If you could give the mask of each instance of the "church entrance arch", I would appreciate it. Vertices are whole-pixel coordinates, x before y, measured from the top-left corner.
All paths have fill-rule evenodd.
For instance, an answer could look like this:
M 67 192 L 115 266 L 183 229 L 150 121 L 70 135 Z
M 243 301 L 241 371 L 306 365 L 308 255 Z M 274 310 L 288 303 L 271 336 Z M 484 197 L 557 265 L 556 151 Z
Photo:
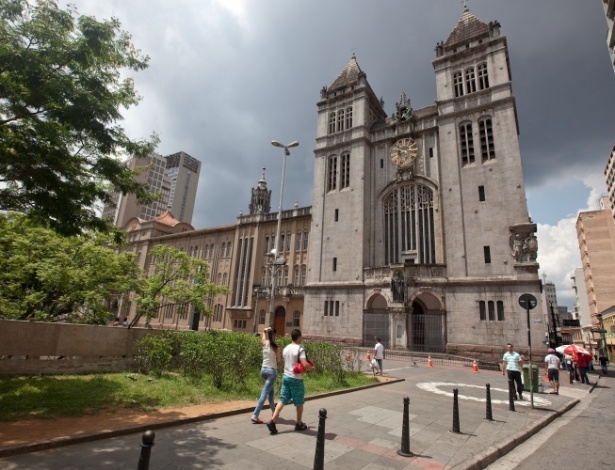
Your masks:
M 375 344 L 375 340 L 378 336 L 385 348 L 389 348 L 389 316 L 386 299 L 380 294 L 377 294 L 369 300 L 363 316 L 363 345 L 371 347 Z
M 445 352 L 446 348 L 446 317 L 441 308 L 440 301 L 434 296 L 430 294 L 421 294 L 412 301 L 412 312 L 409 316 L 409 323 L 408 328 L 410 332 L 408 336 L 408 349 L 419 352 Z
M 274 321 L 274 327 L 279 337 L 280 336 L 284 336 L 285 332 L 285 320 L 286 312 L 284 307 L 280 306 L 275 310 Z

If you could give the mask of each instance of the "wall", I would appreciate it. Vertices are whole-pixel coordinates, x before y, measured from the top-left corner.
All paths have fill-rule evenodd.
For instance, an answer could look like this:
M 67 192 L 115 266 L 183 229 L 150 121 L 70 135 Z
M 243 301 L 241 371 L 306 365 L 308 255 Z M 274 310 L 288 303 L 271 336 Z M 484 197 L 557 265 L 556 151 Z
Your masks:
M 162 334 L 161 330 L 90 325 L 4 320 L 0 320 L 0 375 L 106 372 L 132 370 L 134 367 L 135 341 L 149 334 Z

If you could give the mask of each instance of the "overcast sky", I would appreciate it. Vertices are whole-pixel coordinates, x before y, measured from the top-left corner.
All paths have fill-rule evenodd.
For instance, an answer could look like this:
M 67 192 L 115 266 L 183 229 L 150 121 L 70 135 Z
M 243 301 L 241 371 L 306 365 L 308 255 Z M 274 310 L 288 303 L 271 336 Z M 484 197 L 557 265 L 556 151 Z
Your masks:
M 132 138 L 146 137 L 155 131 L 162 139 L 157 151 L 164 155 L 183 150 L 203 162 L 193 222 L 195 229 L 233 223 L 240 210 L 247 214 L 251 191 L 266 166 L 266 178 L 272 193 L 272 210 L 278 209 L 282 151 L 270 145 L 272 139 L 285 143 L 300 141 L 287 162 L 284 208 L 312 204 L 313 152 L 315 145 L 316 106 L 322 86 L 329 86 L 351 58 L 353 50 L 375 93 L 384 99 L 386 113 L 391 115 L 402 91 L 408 95 L 414 110 L 431 105 L 435 101 L 434 46 L 447 38 L 463 12 L 463 0 L 70 0 L 77 6 L 80 13 L 102 18 L 116 17 L 133 37 L 134 44 L 150 57 L 150 68 L 135 75 L 136 86 L 143 99 L 139 106 L 126 112 L 123 125 Z M 581 265 L 574 225 L 578 211 L 598 208 L 598 197 L 606 191 L 603 172 L 615 137 L 615 77 L 605 42 L 606 23 L 601 0 L 468 0 L 468 9 L 484 22 L 498 20 L 508 41 L 514 92 L 518 110 L 521 150 L 530 214 L 538 226 L 540 273 L 557 286 L 559 304 L 573 307 L 570 273 Z

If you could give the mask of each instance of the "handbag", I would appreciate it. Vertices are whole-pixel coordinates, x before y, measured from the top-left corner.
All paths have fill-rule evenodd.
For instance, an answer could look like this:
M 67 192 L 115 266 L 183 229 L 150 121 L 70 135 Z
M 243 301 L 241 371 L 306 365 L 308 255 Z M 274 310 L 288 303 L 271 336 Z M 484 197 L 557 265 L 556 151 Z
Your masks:
M 306 351 L 304 349 L 300 348 L 298 354 L 298 358 L 297 362 L 294 366 L 293 369 L 293 373 L 297 374 L 301 374 L 305 373 L 305 369 L 300 360 L 300 355 L 302 351 Z M 309 364 L 313 366 L 313 361 L 309 360 L 307 356 L 307 352 L 305 352 L 306 356 L 306 360 Z

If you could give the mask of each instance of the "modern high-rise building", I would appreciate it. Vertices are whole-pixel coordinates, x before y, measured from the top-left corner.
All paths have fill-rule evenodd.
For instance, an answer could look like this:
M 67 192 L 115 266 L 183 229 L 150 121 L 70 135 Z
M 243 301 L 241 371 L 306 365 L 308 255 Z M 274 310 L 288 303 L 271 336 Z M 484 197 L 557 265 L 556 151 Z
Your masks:
M 615 217 L 615 143 L 611 150 L 604 173 L 605 175 L 605 181 L 607 189 L 608 205 L 614 217 Z
M 175 218 L 181 222 L 191 223 L 195 202 L 201 163 L 184 152 L 180 152 L 164 157 L 154 152 L 146 157 L 140 158 L 133 157 L 128 160 L 127 164 L 130 169 L 138 171 L 137 181 L 146 184 L 150 191 L 160 196 L 158 200 L 148 204 L 140 204 L 134 194 L 127 195 L 116 193 L 111 194 L 112 203 L 103 208 L 103 217 L 113 222 L 117 227 L 124 227 L 129 220 L 135 217 L 145 220 L 151 220 L 167 211 L 171 211 Z

